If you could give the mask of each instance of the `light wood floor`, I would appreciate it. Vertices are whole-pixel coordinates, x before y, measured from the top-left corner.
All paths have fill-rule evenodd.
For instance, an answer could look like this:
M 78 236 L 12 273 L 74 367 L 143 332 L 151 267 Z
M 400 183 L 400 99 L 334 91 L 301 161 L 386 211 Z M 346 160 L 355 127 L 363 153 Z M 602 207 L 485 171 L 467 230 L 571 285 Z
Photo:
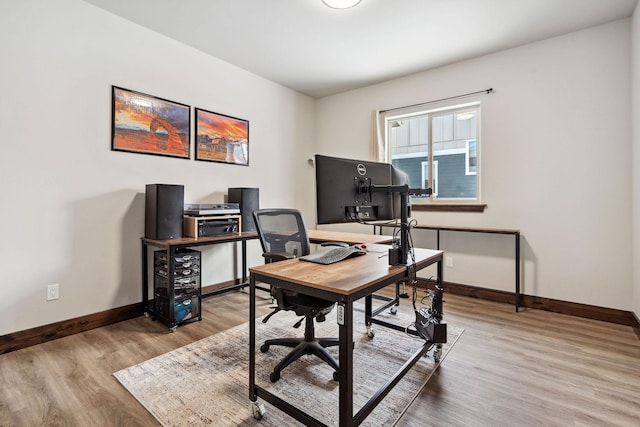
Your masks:
M 640 426 L 640 342 L 630 327 L 527 309 L 515 314 L 513 306 L 445 294 L 445 321 L 466 329 L 434 376 L 400 421 L 399 426 Z M 0 426 L 157 426 L 156 420 L 111 376 L 114 372 L 246 321 L 248 316 L 248 295 L 241 291 L 208 298 L 203 305 L 203 321 L 186 324 L 173 333 L 157 322 L 141 317 L 6 354 L 0 356 Z M 269 312 L 267 299 L 258 308 L 261 314 Z M 400 309 L 411 313 L 409 300 Z

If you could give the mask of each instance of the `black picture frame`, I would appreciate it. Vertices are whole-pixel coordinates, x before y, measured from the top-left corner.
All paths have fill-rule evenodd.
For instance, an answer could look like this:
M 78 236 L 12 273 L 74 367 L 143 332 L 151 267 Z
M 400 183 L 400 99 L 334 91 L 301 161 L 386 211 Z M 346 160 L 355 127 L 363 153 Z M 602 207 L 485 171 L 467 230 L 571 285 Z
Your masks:
M 238 165 L 249 166 L 249 121 L 235 117 L 213 112 L 199 108 L 195 108 L 195 160 L 218 162 Z
M 115 86 L 112 86 L 112 150 L 190 159 L 191 110 L 190 106 L 143 93 Z

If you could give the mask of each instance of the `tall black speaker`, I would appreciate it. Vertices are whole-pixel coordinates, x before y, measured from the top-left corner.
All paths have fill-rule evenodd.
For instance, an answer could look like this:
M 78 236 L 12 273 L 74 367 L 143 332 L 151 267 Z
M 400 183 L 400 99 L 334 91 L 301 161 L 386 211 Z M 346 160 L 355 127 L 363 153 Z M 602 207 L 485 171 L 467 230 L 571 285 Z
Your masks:
M 254 220 L 252 216 L 252 211 L 259 209 L 259 188 L 228 188 L 228 197 L 227 199 L 228 203 L 238 203 L 241 214 L 241 231 L 256 231 Z
M 160 240 L 182 238 L 183 234 L 184 198 L 184 186 L 180 185 L 156 184 L 146 184 L 145 203 L 145 237 Z

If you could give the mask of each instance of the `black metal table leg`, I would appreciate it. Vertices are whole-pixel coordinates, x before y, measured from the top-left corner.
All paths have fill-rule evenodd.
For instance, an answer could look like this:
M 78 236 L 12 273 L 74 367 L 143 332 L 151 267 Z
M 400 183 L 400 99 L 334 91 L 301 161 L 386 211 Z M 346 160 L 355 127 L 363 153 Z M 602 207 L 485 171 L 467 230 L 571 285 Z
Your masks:
M 242 240 L 241 244 L 242 246 L 242 282 L 244 285 L 247 281 L 247 276 L 246 271 L 247 273 L 247 263 L 246 259 L 247 257 L 246 240 Z
M 338 303 L 339 349 L 339 426 L 353 426 L 353 348 L 352 344 L 353 336 L 353 303 L 349 297 L 345 303 Z
M 515 269 L 515 276 L 516 274 L 515 280 L 516 286 L 515 305 L 515 309 L 517 313 L 520 305 L 520 233 L 515 233 L 515 256 L 516 260 Z
M 255 289 L 255 278 L 252 273 L 250 276 L 250 293 L 249 297 L 250 301 L 249 326 L 249 399 L 254 402 L 258 399 L 257 398 L 255 387 L 255 342 L 256 324 L 255 326 L 256 314 Z
M 149 300 L 148 293 L 148 267 L 147 262 L 148 264 L 147 243 L 144 241 L 142 241 L 142 293 L 143 309 L 145 314 L 149 313 L 148 312 L 148 304 Z

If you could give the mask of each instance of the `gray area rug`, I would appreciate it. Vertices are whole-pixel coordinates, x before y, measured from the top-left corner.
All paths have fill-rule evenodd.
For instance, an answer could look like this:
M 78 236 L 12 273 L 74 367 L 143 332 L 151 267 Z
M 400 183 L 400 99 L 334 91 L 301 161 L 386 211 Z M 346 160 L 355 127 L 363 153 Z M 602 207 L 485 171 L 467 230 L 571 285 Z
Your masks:
M 164 426 L 296 426 L 300 423 L 267 403 L 265 416 L 259 421 L 252 417 L 248 386 L 248 322 L 238 326 L 117 372 L 113 374 L 127 390 Z M 304 410 L 328 425 L 338 425 L 338 383 L 332 380 L 333 369 L 313 356 L 304 356 L 284 370 L 279 381 L 273 385 L 268 378 L 273 367 L 290 350 L 275 346 L 266 353 L 256 352 L 256 383 Z M 403 333 L 375 325 L 375 338 L 367 338 L 362 307 L 354 311 L 354 413 L 385 383 L 420 346 L 422 341 Z M 395 424 L 429 379 L 437 367 L 432 356 L 433 349 L 427 357 L 423 357 L 372 412 L 362 425 L 371 426 L 390 426 Z M 256 334 L 257 348 L 265 339 L 303 335 L 303 325 L 299 330 L 291 327 L 298 319 L 292 312 L 280 312 L 271 318 L 267 324 L 258 323 Z M 325 322 L 316 324 L 316 336 L 338 336 L 338 330 L 334 309 Z M 443 346 L 442 360 L 463 331 L 448 324 L 448 343 Z M 402 314 L 393 315 L 385 313 L 379 316 L 404 327 L 410 325 L 414 319 Z M 338 359 L 337 346 L 329 350 Z

